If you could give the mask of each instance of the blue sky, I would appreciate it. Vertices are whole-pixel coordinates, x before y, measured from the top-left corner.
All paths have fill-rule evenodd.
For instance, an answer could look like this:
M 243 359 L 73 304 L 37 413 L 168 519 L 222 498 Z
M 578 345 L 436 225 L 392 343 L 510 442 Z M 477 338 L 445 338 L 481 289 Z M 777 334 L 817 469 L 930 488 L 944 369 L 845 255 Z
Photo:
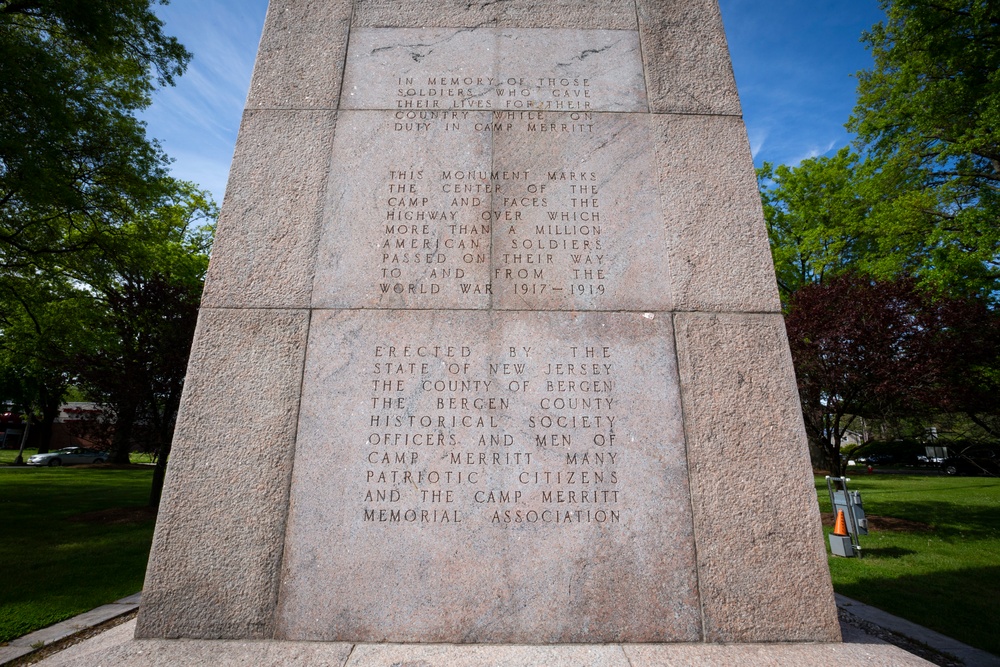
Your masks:
M 832 153 L 852 140 L 844 128 L 855 100 L 855 71 L 871 66 L 871 56 L 860 41 L 861 33 L 882 18 L 877 0 L 719 0 L 755 162 L 795 164 L 805 158 Z M 221 202 L 268 0 L 172 0 L 169 5 L 157 8 L 169 34 L 176 36 L 194 55 L 191 65 L 175 87 L 158 91 L 144 116 L 150 136 L 159 140 L 173 160 L 174 176 L 195 182 L 212 193 Z

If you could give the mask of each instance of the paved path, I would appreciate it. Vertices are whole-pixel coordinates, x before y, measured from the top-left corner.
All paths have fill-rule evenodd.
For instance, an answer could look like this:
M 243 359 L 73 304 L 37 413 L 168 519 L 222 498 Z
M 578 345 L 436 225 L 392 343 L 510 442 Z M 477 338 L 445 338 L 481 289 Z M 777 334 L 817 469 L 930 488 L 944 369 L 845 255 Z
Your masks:
M 13 640 L 6 646 L 0 646 L 0 667 L 8 662 L 24 656 L 37 650 L 128 613 L 138 608 L 141 593 L 135 594 L 89 611 L 69 619 Z
M 977 649 L 929 629 L 839 594 L 835 594 L 836 603 L 838 607 L 863 620 L 918 644 L 926 645 L 938 652 L 955 658 L 966 667 L 1000 667 L 1000 658 L 984 651 Z

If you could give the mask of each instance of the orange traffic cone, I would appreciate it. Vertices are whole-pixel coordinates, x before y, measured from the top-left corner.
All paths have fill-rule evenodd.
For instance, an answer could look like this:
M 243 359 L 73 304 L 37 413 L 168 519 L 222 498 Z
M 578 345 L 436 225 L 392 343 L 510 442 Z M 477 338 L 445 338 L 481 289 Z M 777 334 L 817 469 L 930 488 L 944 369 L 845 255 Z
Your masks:
M 846 524 L 845 515 L 843 510 L 839 510 L 837 515 L 833 533 L 833 535 L 842 537 L 848 535 Z

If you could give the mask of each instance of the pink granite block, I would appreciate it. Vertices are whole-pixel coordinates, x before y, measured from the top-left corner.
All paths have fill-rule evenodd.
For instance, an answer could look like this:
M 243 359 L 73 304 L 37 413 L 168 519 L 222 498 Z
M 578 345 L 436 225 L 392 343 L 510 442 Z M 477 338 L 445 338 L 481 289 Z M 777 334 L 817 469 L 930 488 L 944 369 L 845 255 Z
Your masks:
M 334 311 L 315 313 L 311 329 L 279 607 L 279 638 L 318 640 L 527 643 L 696 640 L 701 636 L 677 381 L 669 317 L 635 313 L 532 313 Z
M 246 111 L 242 124 L 214 245 L 202 304 L 209 307 L 309 307 L 312 287 L 314 259 L 320 230 L 321 210 L 335 126 L 335 113 L 324 111 Z
M 840 641 L 840 636 L 797 391 L 783 321 L 780 315 L 721 315 L 682 313 L 674 315 L 698 561 L 698 574 L 707 642 Z
M 651 112 L 658 113 L 727 115 L 740 116 L 741 110 L 717 0 L 636 0 Z
M 536 0 L 508 0 L 501 2 L 490 0 L 422 0 L 418 2 L 400 2 L 396 0 L 359 0 L 354 18 L 354 26 L 380 28 L 419 27 L 487 27 L 602 29 L 635 30 L 637 23 L 634 3 L 630 0 L 555 0 L 544 4 Z
M 247 102 L 247 109 L 337 109 L 352 10 L 352 0 L 270 0 Z
M 137 632 L 138 637 L 260 638 L 271 637 L 281 558 L 309 312 L 281 310 L 202 310 L 195 338 L 142 597 Z
M 669 259 L 674 309 L 683 311 L 780 312 L 780 306 L 758 189 L 744 126 L 741 119 L 709 116 L 655 115 L 654 119 L 656 160 L 659 167 L 659 184 L 669 247 Z

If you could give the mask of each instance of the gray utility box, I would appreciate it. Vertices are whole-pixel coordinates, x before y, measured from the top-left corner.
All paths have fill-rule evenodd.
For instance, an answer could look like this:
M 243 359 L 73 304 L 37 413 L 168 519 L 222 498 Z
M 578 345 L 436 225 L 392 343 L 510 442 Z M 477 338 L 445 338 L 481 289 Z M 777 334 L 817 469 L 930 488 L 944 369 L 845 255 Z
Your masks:
M 854 547 L 851 536 L 839 536 L 831 534 L 829 538 L 832 555 L 844 557 L 855 557 Z
M 847 535 L 837 535 L 831 534 L 829 538 L 831 551 L 834 555 L 845 557 L 861 557 L 861 548 L 859 536 L 868 534 L 868 523 L 863 508 L 859 491 L 849 491 L 847 485 L 850 479 L 845 477 L 826 477 L 826 478 L 835 523 L 839 513 L 843 512 L 846 527 Z
M 835 519 L 840 510 L 844 511 L 848 533 L 852 535 L 868 535 L 868 525 L 859 491 L 833 491 L 833 514 Z

